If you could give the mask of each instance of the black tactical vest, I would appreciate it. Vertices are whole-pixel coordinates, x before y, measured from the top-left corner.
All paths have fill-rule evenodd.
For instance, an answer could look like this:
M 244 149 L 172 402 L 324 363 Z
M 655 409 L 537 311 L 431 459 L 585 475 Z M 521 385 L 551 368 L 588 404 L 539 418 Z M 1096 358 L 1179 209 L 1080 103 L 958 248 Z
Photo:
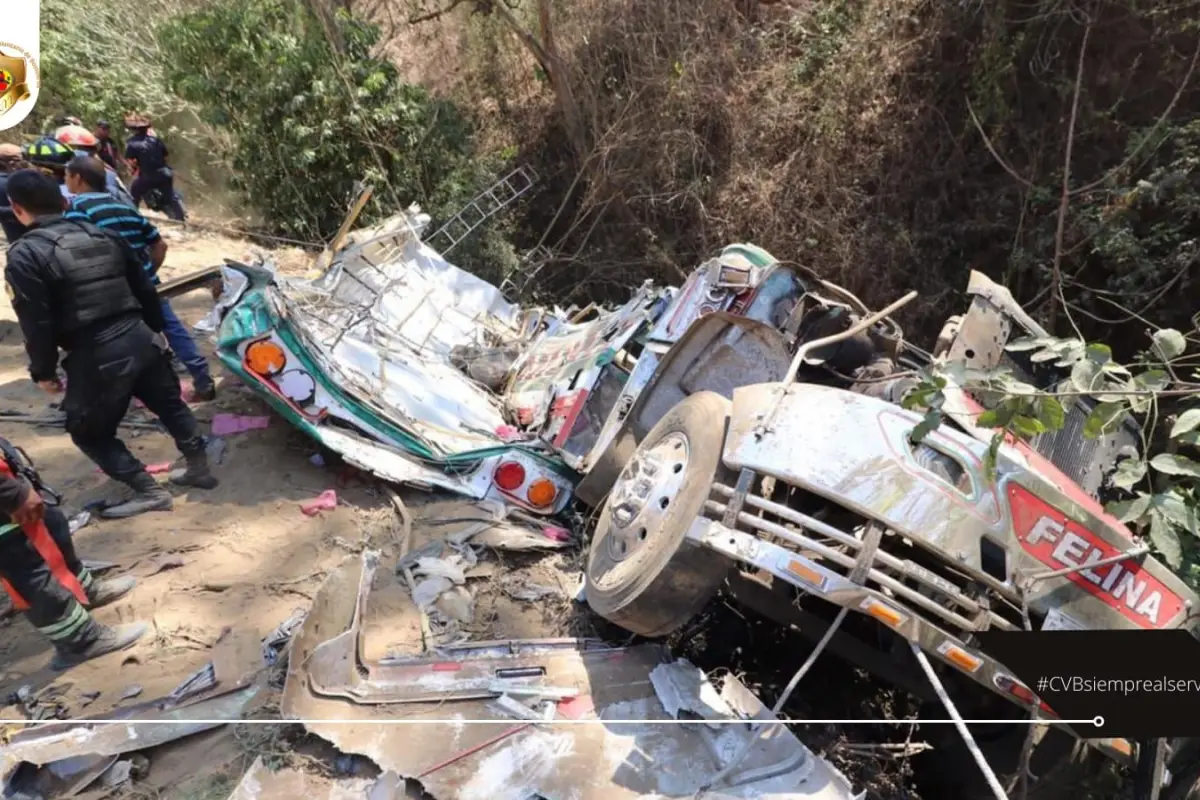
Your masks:
M 37 228 L 28 232 L 24 237 L 40 239 L 53 246 L 51 268 L 61 287 L 61 306 L 55 312 L 63 334 L 69 335 L 98 322 L 141 310 L 141 306 L 128 283 L 126 255 L 120 243 L 97 230 L 72 221 L 59 221 L 45 228 Z

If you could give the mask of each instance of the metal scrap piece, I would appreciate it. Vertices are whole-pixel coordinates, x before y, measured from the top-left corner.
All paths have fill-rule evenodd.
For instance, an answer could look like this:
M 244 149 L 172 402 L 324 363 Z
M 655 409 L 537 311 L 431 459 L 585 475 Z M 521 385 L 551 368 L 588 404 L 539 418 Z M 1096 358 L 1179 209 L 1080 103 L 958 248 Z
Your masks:
M 241 717 L 248 705 L 259 694 L 260 684 L 255 684 L 234 692 L 226 693 L 183 706 L 175 706 L 164 700 L 151 701 L 116 709 L 102 719 L 129 720 L 129 725 L 104 724 L 94 725 L 86 718 L 74 721 L 28 728 L 12 735 L 7 744 L 0 748 L 0 776 L 7 776 L 22 762 L 43 765 L 80 756 L 115 756 L 133 750 L 145 749 L 218 727 Z M 175 723 L 146 725 L 135 723 L 151 721 Z
M 577 686 L 583 711 L 571 718 L 605 720 L 595 725 L 547 726 L 535 720 L 518 721 L 489 707 L 493 697 L 455 700 L 443 693 L 426 702 L 366 703 L 356 696 L 322 694 L 314 686 L 311 655 L 353 624 L 367 565 L 359 559 L 334 572 L 316 594 L 310 614 L 296 637 L 280 709 L 287 719 L 302 720 L 306 729 L 345 752 L 365 755 L 386 771 L 419 780 L 423 789 L 438 800 L 495 800 L 535 795 L 583 800 L 628 800 L 648 796 L 691 797 L 722 764 L 699 726 L 655 724 L 669 718 L 653 691 L 648 675 L 669 658 L 661 644 L 590 648 L 585 640 L 567 644 L 559 640 L 476 643 L 443 650 L 431 658 L 388 659 L 389 664 L 409 669 L 408 682 L 457 680 L 469 669 L 484 674 L 488 662 L 495 657 L 544 662 L 546 671 L 539 680 L 551 685 Z M 781 724 L 749 750 L 741 777 L 755 776 L 754 782 L 712 791 L 711 798 L 773 797 L 777 800 L 855 800 L 848 781 L 833 767 L 809 751 Z M 751 708 L 729 688 L 741 686 L 731 677 L 721 692 L 736 719 L 750 719 L 767 710 Z M 726 725 L 711 735 L 723 754 L 737 749 L 748 725 Z M 422 721 L 422 725 L 379 725 L 388 719 Z M 358 687 L 379 685 L 360 675 Z M 446 671 L 435 673 L 439 660 Z

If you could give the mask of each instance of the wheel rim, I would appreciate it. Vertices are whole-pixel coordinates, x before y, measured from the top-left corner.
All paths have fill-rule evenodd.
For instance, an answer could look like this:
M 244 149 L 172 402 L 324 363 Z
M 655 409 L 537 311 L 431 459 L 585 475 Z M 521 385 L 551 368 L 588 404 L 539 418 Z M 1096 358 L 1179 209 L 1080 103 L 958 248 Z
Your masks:
M 610 509 L 611 528 L 608 540 L 608 556 L 616 563 L 637 558 L 645 542 L 660 531 L 688 472 L 690 450 L 688 436 L 676 430 L 665 436 L 651 447 L 637 452 L 622 472 L 613 487 Z

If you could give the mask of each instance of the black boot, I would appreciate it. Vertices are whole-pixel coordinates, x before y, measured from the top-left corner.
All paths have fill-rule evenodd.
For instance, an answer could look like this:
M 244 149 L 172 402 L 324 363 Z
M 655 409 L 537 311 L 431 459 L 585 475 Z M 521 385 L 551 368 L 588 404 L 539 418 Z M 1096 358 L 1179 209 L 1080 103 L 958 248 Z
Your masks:
M 56 653 L 51 663 L 51 668 L 56 671 L 61 671 L 78 665 L 92 659 L 128 648 L 144 635 L 149 627 L 144 623 L 133 623 L 109 627 L 90 621 L 86 636 L 71 642 L 56 643 Z
M 173 506 L 173 499 L 169 491 L 158 483 L 149 473 L 142 471 L 125 482 L 135 492 L 132 498 L 100 510 L 99 515 L 103 518 L 125 518 L 156 510 L 170 510 Z
M 216 396 L 216 388 L 215 383 L 211 377 L 193 381 L 192 400 L 200 402 L 206 402 L 214 400 Z
M 202 449 L 198 452 L 186 456 L 186 467 L 173 470 L 170 474 L 169 479 L 171 483 L 181 486 L 198 488 L 207 490 L 215 488 L 218 484 L 218 480 L 211 472 L 206 449 Z
M 108 605 L 122 598 L 136 587 L 138 581 L 131 577 L 125 577 L 105 580 L 95 580 L 86 590 L 86 595 L 88 599 L 90 608 L 95 609 Z

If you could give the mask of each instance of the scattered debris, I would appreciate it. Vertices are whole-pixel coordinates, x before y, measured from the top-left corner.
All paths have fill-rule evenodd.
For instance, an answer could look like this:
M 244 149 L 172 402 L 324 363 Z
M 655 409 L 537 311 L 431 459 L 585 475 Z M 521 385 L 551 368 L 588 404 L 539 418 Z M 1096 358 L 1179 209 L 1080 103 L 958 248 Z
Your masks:
M 102 718 L 168 722 L 173 724 L 135 725 L 90 725 L 88 717 L 21 730 L 11 735 L 0 749 L 0 779 L 9 780 L 21 762 L 48 766 L 64 760 L 89 756 L 117 756 L 135 750 L 142 750 L 215 728 L 241 717 L 252 700 L 259 694 L 260 686 L 255 684 L 239 690 L 210 697 L 185 705 L 174 705 L 165 699 L 116 708 Z
M 556 535 L 552 536 L 546 532 L 554 529 L 548 527 L 539 532 L 507 523 L 497 523 L 480 532 L 472 537 L 472 542 L 485 545 L 494 549 L 504 551 L 521 551 L 551 549 L 560 549 L 567 546 L 570 538 L 560 538 Z
M 307 516 L 312 517 L 325 510 L 334 510 L 337 506 L 337 496 L 335 490 L 326 490 L 312 500 L 301 502 L 301 512 Z
M 438 577 L 443 578 L 456 585 L 462 585 L 466 580 L 462 565 L 465 560 L 462 556 L 456 555 L 446 558 L 419 558 L 413 568 L 414 574 L 434 578 Z
M 459 585 L 440 595 L 434 603 L 434 607 L 443 618 L 462 623 L 470 623 L 473 619 L 473 598 L 469 591 Z
M 442 593 L 450 589 L 452 582 L 444 577 L 432 577 L 418 583 L 412 591 L 412 599 L 421 610 L 428 610 Z
M 185 699 L 207 691 L 217 684 L 214 664 L 209 663 L 187 678 L 166 698 L 169 703 L 178 703 Z
M 167 554 L 156 558 L 151 561 L 149 570 L 142 577 L 150 577 L 162 572 L 183 567 L 188 563 L 181 555 L 175 554 Z
M 69 520 L 69 526 L 70 534 L 73 535 L 83 528 L 87 526 L 91 520 L 91 512 L 85 509 L 72 516 Z
M 617 800 L 651 795 L 692 796 L 725 765 L 723 758 L 740 747 L 750 725 L 690 726 L 654 724 L 671 717 L 652 685 L 651 674 L 673 689 L 675 714 L 701 705 L 700 718 L 725 711 L 724 721 L 773 718 L 733 676 L 705 690 L 706 677 L 688 663 L 654 673 L 668 659 L 665 647 L 653 643 L 621 648 L 590 640 L 510 640 L 463 643 L 428 653 L 396 655 L 377 661 L 364 660 L 359 629 L 378 564 L 378 553 L 367 552 L 332 573 L 315 595 L 313 606 L 295 638 L 281 705 L 281 713 L 345 752 L 369 757 L 383 771 L 416 780 L 436 800 L 573 796 L 579 800 Z M 850 800 L 857 797 L 842 774 L 803 746 L 787 728 L 767 725 L 769 735 L 754 739 L 741 768 L 715 796 L 725 798 L 770 796 L 784 800 Z M 542 723 L 550 711 L 559 719 L 646 720 L 630 725 L 576 725 L 543 730 Z M 381 719 L 424 720 L 416 737 L 411 726 L 377 724 Z M 507 722 L 512 726 L 466 725 L 448 720 Z
M 219 437 L 231 435 L 269 427 L 270 416 L 249 416 L 225 413 L 220 413 L 213 416 L 211 423 L 211 431 L 214 436 Z
M 140 695 L 143 691 L 143 687 L 137 684 L 133 684 L 126 688 L 120 695 L 120 700 L 124 700 L 131 699 Z
M 306 609 L 297 609 L 264 639 L 262 645 L 264 662 L 270 666 L 274 666 L 290 643 L 295 632 L 303 622 L 307 614 Z
M 133 768 L 133 760 L 120 760 L 115 763 L 100 776 L 100 783 L 106 787 L 111 788 L 116 788 L 130 781 Z
M 407 781 L 396 773 L 389 771 L 381 775 L 368 791 L 366 800 L 398 800 L 409 796 Z
M 497 427 L 495 433 L 501 440 L 507 443 L 519 440 L 523 437 L 520 430 L 510 425 L 502 425 Z
M 506 592 L 512 598 L 523 601 L 532 602 L 539 600 L 552 595 L 561 594 L 561 590 L 557 588 L 533 584 L 529 584 L 520 588 L 514 589 L 507 589 Z
M 40 768 L 31 762 L 23 762 L 10 774 L 4 789 L 4 797 L 14 800 L 39 800 L 43 798 L 64 798 L 76 795 L 95 783 L 117 760 L 118 756 L 79 756 L 60 760 Z
M 89 691 L 87 692 L 82 692 L 79 696 L 79 703 L 81 707 L 86 707 L 99 698 L 103 693 L 99 691 Z
M 216 466 L 220 466 L 223 462 L 227 447 L 225 440 L 218 436 L 207 437 L 206 446 L 206 452 L 211 463 Z
M 648 675 L 660 702 L 670 718 L 681 719 L 686 711 L 686 717 L 708 720 L 728 719 L 732 712 L 702 671 L 683 658 L 672 663 L 659 665 Z
M 407 793 L 406 783 L 401 777 L 383 784 L 384 775 L 377 779 L 351 774 L 329 778 L 295 767 L 269 768 L 260 755 L 255 760 L 229 796 L 227 800 L 295 800 L 300 797 L 306 800 L 361 800 L 365 797 L 375 800 L 404 800 L 420 796 Z
M 503 694 L 490 706 L 501 713 L 518 719 L 531 720 L 542 720 L 543 716 L 528 706 L 512 698 L 508 694 Z

